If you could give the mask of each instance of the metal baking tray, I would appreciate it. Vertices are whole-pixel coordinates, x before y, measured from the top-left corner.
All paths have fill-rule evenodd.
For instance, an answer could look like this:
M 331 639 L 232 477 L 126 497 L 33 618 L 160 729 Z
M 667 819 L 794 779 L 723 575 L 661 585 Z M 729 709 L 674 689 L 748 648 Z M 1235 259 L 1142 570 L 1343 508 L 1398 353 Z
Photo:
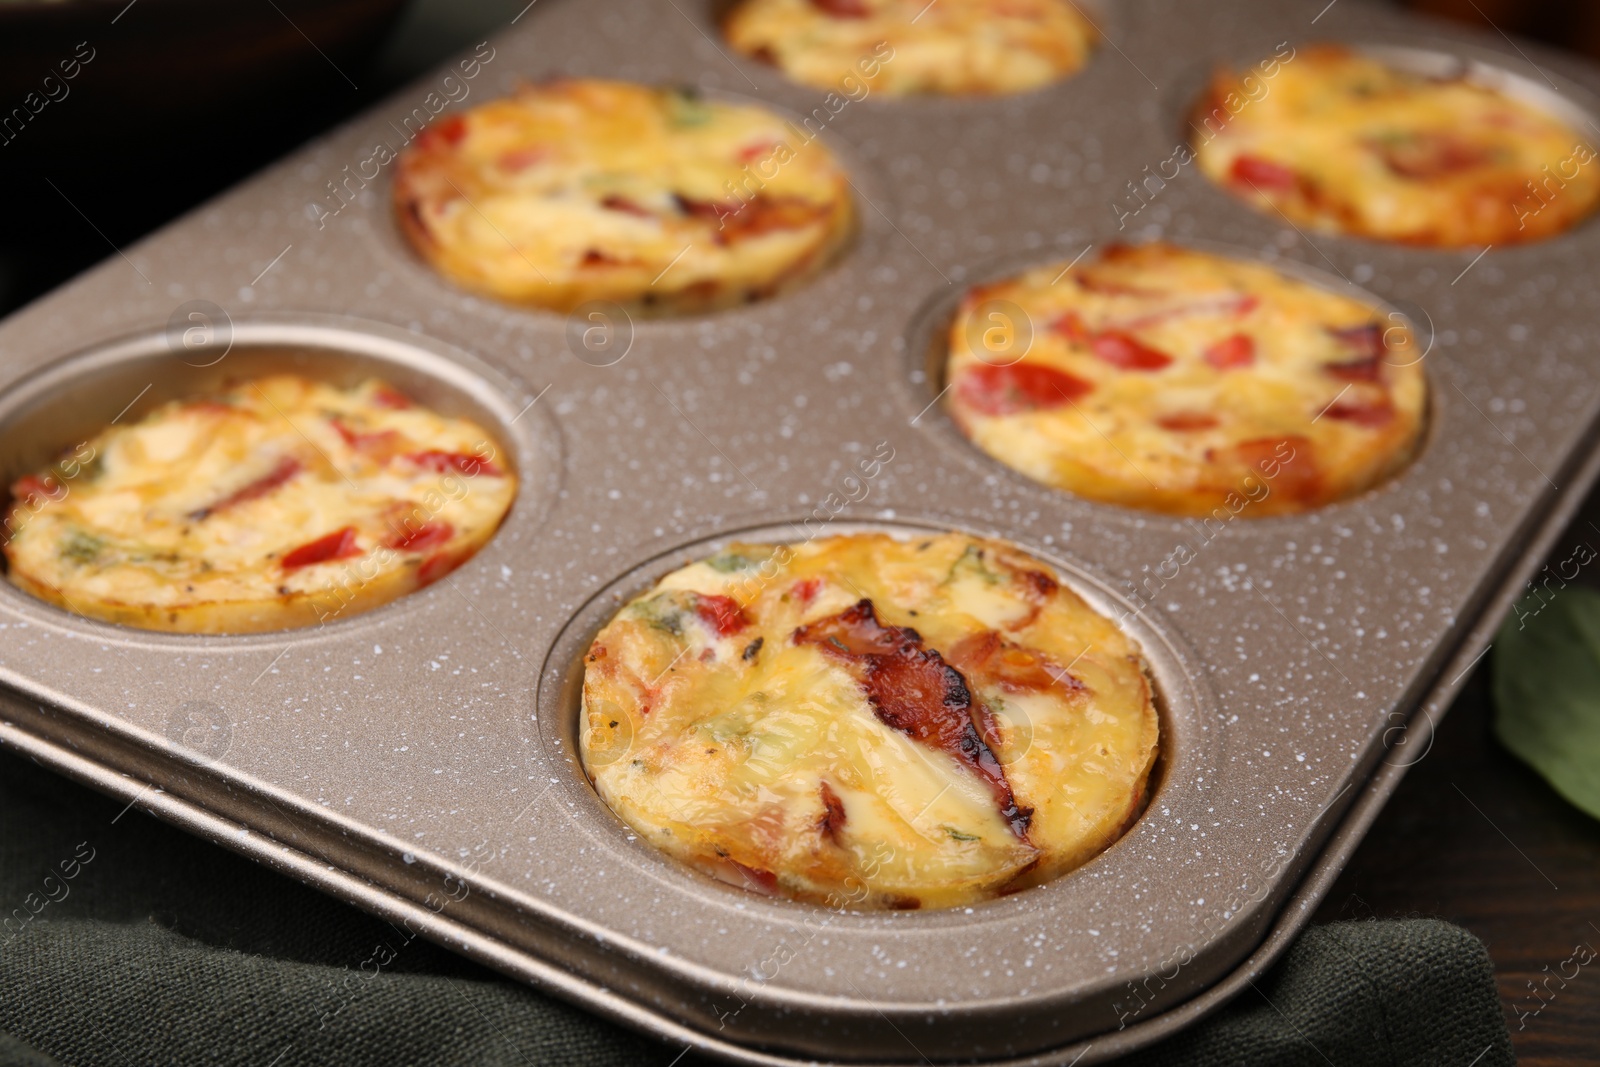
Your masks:
M 0 740 L 86 782 L 591 1010 L 729 1062 L 782 1065 L 807 1060 L 1090 1064 L 1159 1038 L 1211 1010 L 1265 969 L 1304 923 L 1488 640 L 1498 611 L 1595 476 L 1592 447 L 1600 409 L 1586 333 L 1595 322 L 1600 223 L 1534 246 L 1446 253 L 1304 234 L 1248 209 L 1186 167 L 1119 228 L 1128 186 L 1173 154 L 1187 106 L 1213 64 L 1268 56 L 1281 41 L 1337 40 L 1477 63 L 1589 120 L 1600 78 L 1592 68 L 1514 43 L 1343 0 L 1312 19 L 1301 5 L 1104 3 L 1092 9 L 1108 40 L 1079 76 L 1040 93 L 997 99 L 829 99 L 719 46 L 711 2 L 544 0 L 476 54 L 476 68 L 451 65 L 0 324 L 0 472 L 13 476 L 104 424 L 225 378 L 288 365 L 342 379 L 378 371 L 441 410 L 472 415 L 497 431 L 523 484 L 498 537 L 449 579 L 381 609 L 306 630 L 231 638 L 153 634 L 78 619 L 0 585 Z M 1150 808 L 1125 837 L 1083 868 L 1040 888 L 963 910 L 858 915 L 750 895 L 687 871 L 635 839 L 598 801 L 572 758 L 578 652 L 619 600 L 722 538 L 945 526 L 1002 537 L 1040 555 L 1144 644 L 1159 690 L 1164 749 Z M 1193 522 L 1092 504 L 1033 484 L 966 445 L 938 407 L 926 347 L 963 285 L 1000 269 L 1074 256 L 1091 244 L 1156 237 L 1223 247 L 1357 286 L 1404 313 L 1424 335 L 1434 402 L 1428 439 L 1416 460 L 1388 485 L 1308 516 L 1232 520 L 1207 537 Z M 705 318 L 612 321 L 599 348 L 582 344 L 589 322 L 512 307 L 455 290 L 414 259 L 393 224 L 379 145 L 401 146 L 409 117 L 469 106 L 554 72 L 698 85 L 825 121 L 823 135 L 852 170 L 862 231 L 838 264 L 795 293 Z M 894 456 L 869 482 L 846 481 L 883 441 Z M 1171 579 L 1150 578 L 1181 541 L 1197 556 Z

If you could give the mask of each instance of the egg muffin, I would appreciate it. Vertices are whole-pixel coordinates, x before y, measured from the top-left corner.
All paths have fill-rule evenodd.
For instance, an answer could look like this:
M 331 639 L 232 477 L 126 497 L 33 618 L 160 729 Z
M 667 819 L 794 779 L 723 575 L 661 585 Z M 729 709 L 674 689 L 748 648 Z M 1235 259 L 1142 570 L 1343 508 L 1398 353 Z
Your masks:
M 1562 232 L 1590 214 L 1600 199 L 1600 170 L 1588 138 L 1556 116 L 1469 77 L 1434 78 L 1392 67 L 1369 55 L 1330 45 L 1303 50 L 1265 82 L 1227 70 L 1218 72 L 1190 118 L 1197 165 L 1215 183 L 1259 209 L 1319 231 L 1443 248 L 1501 245 L 1537 240 Z
M 1158 740 L 1158 718 L 1140 650 L 1130 638 L 1061 583 L 1049 566 L 1002 543 L 949 533 L 904 540 L 881 533 L 832 536 L 794 545 L 738 544 L 673 572 L 619 611 L 596 636 L 586 656 L 579 735 L 583 766 L 601 797 L 640 837 L 689 865 L 751 891 L 852 909 L 936 908 L 982 901 L 1043 882 L 1085 863 L 1118 838 L 1142 810 Z
M 1365 490 L 1393 474 L 1414 452 L 1426 418 L 1426 385 L 1417 340 L 1404 320 L 1359 297 L 1338 294 L 1267 266 L 1161 243 L 1114 247 L 1076 265 L 1054 263 L 967 292 L 947 336 L 944 403 L 959 429 L 986 454 L 1040 482 L 1097 501 L 1181 515 L 1265 516 L 1310 510 Z
M 492 436 L 470 420 L 440 416 L 376 379 L 346 389 L 288 374 L 243 381 L 215 395 L 169 402 L 129 425 L 112 425 L 74 449 L 67 460 L 18 479 L 6 519 L 4 553 L 9 581 L 40 599 L 85 616 L 144 629 L 192 633 L 250 633 L 311 625 L 373 608 L 440 579 L 473 555 L 493 535 L 512 503 L 517 481 Z
M 1098 38 L 1094 26 L 1067 0 L 830 0 L 744 0 L 732 8 L 722 23 L 726 39 L 738 51 L 773 65 L 798 82 L 856 97 L 862 88 L 890 95 L 931 94 L 1000 95 L 1034 90 L 1069 77 L 1085 65 Z
M 704 98 L 692 90 L 588 79 L 555 79 L 431 125 L 400 157 L 393 193 L 399 223 L 420 256 L 459 285 L 512 302 L 563 311 L 597 299 L 644 312 L 687 313 L 721 308 L 771 295 L 818 272 L 850 238 L 855 216 L 847 172 L 814 134 L 761 107 Z

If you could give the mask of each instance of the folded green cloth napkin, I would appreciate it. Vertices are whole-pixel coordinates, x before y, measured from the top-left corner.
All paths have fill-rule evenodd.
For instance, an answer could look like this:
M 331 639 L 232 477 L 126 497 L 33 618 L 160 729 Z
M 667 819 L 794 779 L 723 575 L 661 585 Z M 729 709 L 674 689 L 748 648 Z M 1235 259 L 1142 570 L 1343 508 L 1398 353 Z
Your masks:
M 9 753 L 0 753 L 0 1016 L 0 1065 L 186 1065 L 418 1064 L 528 1067 L 695 1064 L 696 1056 L 633 1034 L 509 981 L 342 904 L 67 781 Z M 1514 1062 L 1487 952 L 1472 934 L 1442 921 L 1337 923 L 1309 929 L 1274 970 L 1226 1008 L 1185 1032 L 1121 1062 L 1133 1065 L 1243 1065 L 1500 1067 Z

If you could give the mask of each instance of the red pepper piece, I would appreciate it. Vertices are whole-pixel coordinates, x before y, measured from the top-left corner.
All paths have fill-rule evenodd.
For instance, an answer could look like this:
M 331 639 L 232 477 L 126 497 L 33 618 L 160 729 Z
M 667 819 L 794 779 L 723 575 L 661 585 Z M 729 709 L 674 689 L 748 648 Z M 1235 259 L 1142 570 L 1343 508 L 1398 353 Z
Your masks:
M 280 562 L 284 570 L 292 570 L 312 565 L 359 556 L 363 553 L 357 544 L 356 529 L 352 526 L 347 526 L 302 545 L 286 554 Z
M 449 522 L 442 520 L 429 520 L 413 530 L 403 528 L 395 529 L 383 543 L 386 547 L 400 551 L 419 552 L 445 544 L 454 536 L 454 528 Z
M 462 563 L 463 559 L 451 553 L 441 551 L 435 553 L 424 560 L 418 571 L 419 587 L 430 585 L 450 573 Z
M 213 504 L 190 513 L 191 519 L 202 520 L 220 511 L 267 495 L 290 480 L 303 469 L 301 463 L 293 457 L 283 457 L 268 473 Z
M 728 596 L 697 594 L 695 600 L 695 613 L 720 637 L 726 637 L 738 632 L 749 624 L 749 619 L 738 602 Z
M 1088 394 L 1093 388 L 1093 384 L 1065 372 L 1038 363 L 1020 362 L 1006 366 L 983 365 L 964 372 L 958 380 L 957 391 L 964 403 L 983 414 L 993 416 L 1005 415 L 1064 406 Z
M 1124 370 L 1157 371 L 1169 366 L 1173 361 L 1169 355 L 1145 344 L 1128 334 L 1118 331 L 1107 331 L 1095 335 L 1090 344 L 1093 354 L 1105 362 Z
M 1203 354 L 1204 361 L 1211 366 L 1220 370 L 1234 369 L 1253 365 L 1256 357 L 1256 347 L 1252 337 L 1238 332 L 1209 346 Z
M 1236 158 L 1230 169 L 1230 178 L 1235 182 L 1265 190 L 1281 192 L 1292 192 L 1299 188 L 1301 181 L 1300 175 L 1290 167 L 1254 156 L 1243 155 Z
M 11 488 L 12 498 L 32 506 L 36 499 L 59 500 L 65 495 L 64 488 L 60 482 L 52 477 L 41 478 L 30 473 L 18 479 Z
M 457 472 L 472 476 L 483 475 L 492 477 L 501 475 L 502 471 L 490 460 L 478 455 L 432 450 L 409 454 L 406 458 L 422 468 L 442 473 Z
M 371 400 L 377 407 L 398 410 L 410 408 L 413 404 L 408 397 L 388 385 L 380 385 L 372 390 Z

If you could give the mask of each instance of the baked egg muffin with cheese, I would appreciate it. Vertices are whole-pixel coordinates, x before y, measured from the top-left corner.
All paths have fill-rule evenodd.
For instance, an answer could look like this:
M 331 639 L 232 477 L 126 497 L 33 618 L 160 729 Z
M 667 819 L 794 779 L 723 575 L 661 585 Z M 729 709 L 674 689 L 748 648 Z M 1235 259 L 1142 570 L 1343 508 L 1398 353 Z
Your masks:
M 1496 88 L 1465 77 L 1435 78 L 1399 69 L 1344 47 L 1326 45 L 1305 49 L 1279 67 L 1262 94 L 1261 84 L 1228 69 L 1217 73 L 1190 118 L 1198 166 L 1213 182 L 1267 213 L 1316 230 L 1435 247 L 1471 247 L 1535 241 L 1563 231 L 1590 214 L 1600 200 L 1600 168 L 1588 137 L 1561 119 Z
M 1420 347 L 1405 321 L 1367 301 L 1330 291 L 1264 265 L 1161 243 L 1111 247 L 1078 264 L 1053 263 L 968 292 L 949 331 L 945 356 L 946 407 L 959 429 L 986 454 L 1040 482 L 1097 501 L 1181 515 L 1263 516 L 1307 511 L 1366 490 L 1390 476 L 1411 458 L 1423 430 L 1427 399 Z
M 1377 485 L 1410 459 L 1421 435 L 1428 398 L 1417 341 L 1398 316 L 1259 264 L 1161 243 L 1112 246 L 1080 264 L 1050 264 L 967 293 L 946 341 L 946 407 L 960 430 L 986 453 L 1030 478 L 1092 500 L 1180 515 L 1279 515 L 1313 509 Z
M 1049 566 L 1005 544 L 952 533 L 905 539 L 875 533 L 826 537 L 794 545 L 738 544 L 673 572 L 619 611 L 596 636 L 585 658 L 580 730 L 582 764 L 602 799 L 644 840 L 708 874 L 752 891 L 854 909 L 938 908 L 981 901 L 1043 882 L 1085 863 L 1117 839 L 1142 811 L 1158 741 L 1158 719 L 1140 648 L 1059 581 Z
M 144 629 L 191 633 L 246 633 L 306 626 L 371 609 L 438 580 L 476 553 L 492 537 L 513 501 L 517 482 L 497 442 L 472 420 L 441 416 L 375 379 L 345 389 L 289 374 L 242 381 L 215 395 L 168 402 L 133 423 L 110 426 L 76 449 L 70 461 L 24 476 L 13 485 L 4 548 L 9 581 L 38 598 L 85 616 Z
M 830 0 L 744 0 L 730 9 L 723 22 L 724 35 L 735 50 L 773 65 L 799 83 L 852 95 L 861 87 L 887 94 L 1001 95 L 1034 90 L 1071 76 L 1086 64 L 1098 38 L 1095 27 L 1070 0 Z
M 598 299 L 642 311 L 689 313 L 725 307 L 771 295 L 814 275 L 846 244 L 855 223 L 848 175 L 833 154 L 810 134 L 765 108 L 704 98 L 691 90 L 590 79 L 561 78 L 521 88 L 515 96 L 488 103 L 429 127 L 400 157 L 393 195 L 400 225 L 421 257 L 459 285 L 513 302 L 564 311 Z

